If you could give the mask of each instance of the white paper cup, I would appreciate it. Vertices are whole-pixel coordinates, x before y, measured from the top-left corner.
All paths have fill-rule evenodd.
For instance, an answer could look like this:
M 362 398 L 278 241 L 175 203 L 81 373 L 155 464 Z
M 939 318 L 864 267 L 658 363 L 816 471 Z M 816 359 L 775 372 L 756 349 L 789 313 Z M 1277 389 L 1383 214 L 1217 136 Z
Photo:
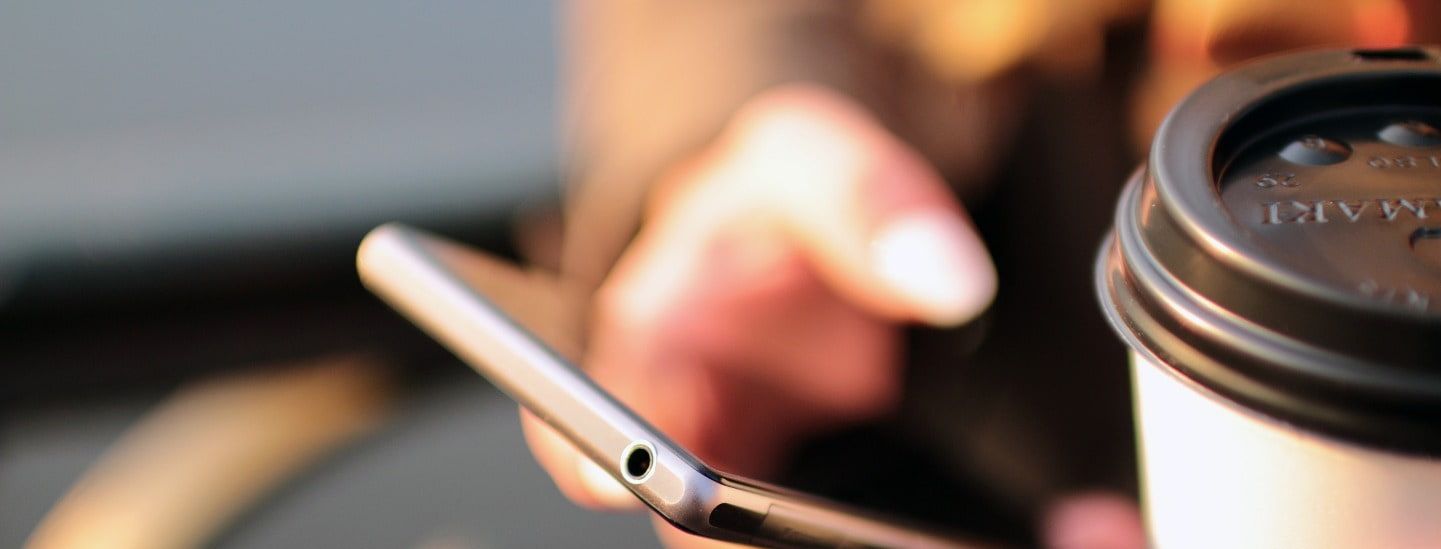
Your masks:
M 1441 50 L 1420 48 L 1382 51 L 1328 51 L 1274 58 L 1220 76 L 1181 102 L 1159 130 L 1146 168 L 1138 171 L 1119 202 L 1114 233 L 1097 260 L 1096 285 L 1109 320 L 1131 349 L 1143 506 L 1153 545 L 1163 548 L 1336 548 L 1441 547 L 1441 349 L 1441 129 Z
M 1441 548 L 1441 461 L 1379 450 L 1325 437 L 1244 408 L 1179 375 L 1166 366 L 1132 352 L 1138 442 L 1140 446 L 1143 497 L 1152 540 L 1157 547 L 1202 548 Z

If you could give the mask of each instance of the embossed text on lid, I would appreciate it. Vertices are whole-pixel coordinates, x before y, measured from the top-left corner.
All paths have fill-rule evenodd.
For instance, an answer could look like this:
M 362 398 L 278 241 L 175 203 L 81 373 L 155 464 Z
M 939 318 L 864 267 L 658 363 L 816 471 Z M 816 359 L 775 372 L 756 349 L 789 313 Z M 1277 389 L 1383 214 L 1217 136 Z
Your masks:
M 1368 109 L 1340 111 L 1306 118 L 1277 128 L 1238 151 L 1219 177 L 1220 194 L 1231 215 L 1280 262 L 1312 280 L 1380 302 L 1416 311 L 1441 311 L 1441 257 L 1429 258 L 1433 246 L 1415 247 L 1414 234 L 1441 234 L 1441 150 L 1427 151 L 1385 140 L 1383 128 L 1393 128 L 1394 108 L 1377 107 Z M 1298 163 L 1272 153 L 1276 149 L 1288 150 L 1307 140 L 1318 141 L 1308 152 L 1325 151 L 1343 142 L 1349 145 L 1350 157 L 1334 163 Z M 1407 109 L 1414 126 L 1428 123 L 1419 120 L 1441 119 L 1441 109 Z

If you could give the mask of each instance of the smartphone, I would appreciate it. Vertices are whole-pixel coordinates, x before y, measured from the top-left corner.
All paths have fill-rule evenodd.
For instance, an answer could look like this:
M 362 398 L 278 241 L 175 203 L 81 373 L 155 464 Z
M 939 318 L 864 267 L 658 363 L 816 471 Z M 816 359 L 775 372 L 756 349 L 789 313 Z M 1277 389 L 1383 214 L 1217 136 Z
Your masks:
M 900 520 L 873 515 L 818 498 L 719 472 L 670 440 L 594 383 L 588 376 L 497 307 L 466 275 L 477 264 L 496 265 L 496 260 L 463 245 L 399 224 L 387 224 L 373 230 L 361 243 L 356 260 L 360 276 L 367 287 L 567 439 L 662 518 L 682 530 L 713 539 L 771 547 L 842 548 L 981 548 L 983 544 L 947 534 L 926 530 Z

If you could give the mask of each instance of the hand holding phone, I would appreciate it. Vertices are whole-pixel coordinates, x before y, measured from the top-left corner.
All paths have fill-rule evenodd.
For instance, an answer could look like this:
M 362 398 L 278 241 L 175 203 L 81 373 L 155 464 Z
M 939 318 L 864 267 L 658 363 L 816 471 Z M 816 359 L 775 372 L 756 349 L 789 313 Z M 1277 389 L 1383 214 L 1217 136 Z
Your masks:
M 978 547 L 953 537 L 927 532 L 897 520 L 875 517 L 812 497 L 725 474 L 708 467 L 613 399 L 560 355 L 508 317 L 460 273 L 477 263 L 493 262 L 477 252 L 407 227 L 391 224 L 376 229 L 362 243 L 357 262 L 365 284 L 570 441 L 591 460 L 669 522 L 686 531 L 714 539 L 779 547 Z

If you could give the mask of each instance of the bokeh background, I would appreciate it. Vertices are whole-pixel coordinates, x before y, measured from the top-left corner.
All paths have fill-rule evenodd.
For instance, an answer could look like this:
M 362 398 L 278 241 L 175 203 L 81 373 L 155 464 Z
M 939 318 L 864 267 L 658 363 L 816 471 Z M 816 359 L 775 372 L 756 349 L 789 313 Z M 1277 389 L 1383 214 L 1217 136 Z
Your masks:
M 592 514 L 565 501 L 528 456 L 510 402 L 360 288 L 353 267 L 354 248 L 366 229 L 395 219 L 452 235 L 502 255 L 511 254 L 514 213 L 552 208 L 557 195 L 556 3 L 499 1 L 260 0 L 233 4 L 152 0 L 0 1 L 0 547 L 20 547 L 71 487 L 113 507 L 131 492 L 153 506 L 118 504 L 136 515 L 172 508 L 196 510 L 199 526 L 75 510 L 55 530 L 97 534 L 137 524 L 158 529 L 138 537 L 218 547 L 640 547 L 656 545 L 643 516 Z M 320 362 L 319 396 L 283 399 L 275 391 Z M 289 428 L 272 428 L 253 413 L 269 397 Z

